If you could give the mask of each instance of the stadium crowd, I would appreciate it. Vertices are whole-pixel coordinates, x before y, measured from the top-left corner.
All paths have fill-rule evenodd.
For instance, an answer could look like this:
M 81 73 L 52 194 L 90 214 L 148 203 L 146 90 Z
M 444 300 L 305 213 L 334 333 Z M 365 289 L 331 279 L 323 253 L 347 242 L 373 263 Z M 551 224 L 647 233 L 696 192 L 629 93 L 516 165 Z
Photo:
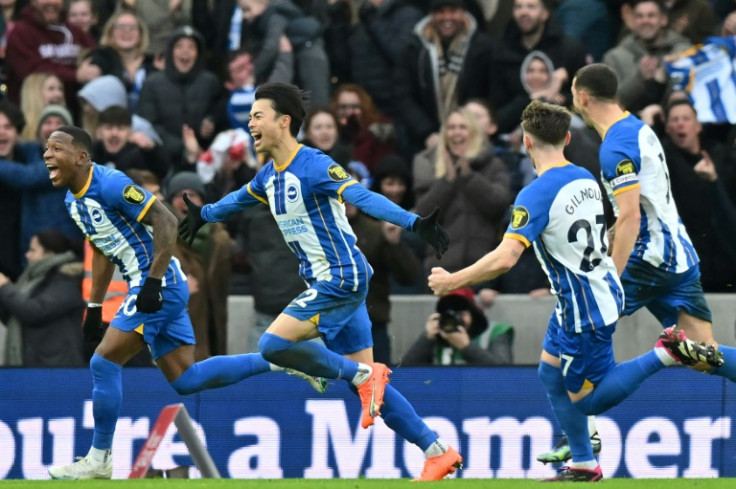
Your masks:
M 31 300 L 51 299 L 57 285 L 77 281 L 82 299 L 89 274 L 82 237 L 64 207 L 65 191 L 52 187 L 42 156 L 48 135 L 61 125 L 78 125 L 93 137 L 95 163 L 118 169 L 162 200 L 180 220 L 186 216 L 185 192 L 199 205 L 217 200 L 246 184 L 266 161 L 253 151 L 247 125 L 256 89 L 262 82 L 291 82 L 311 93 L 311 105 L 299 141 L 327 153 L 360 183 L 421 216 L 441 208 L 440 222 L 451 235 L 451 246 L 440 262 L 414 234 L 374 220 L 352 208 L 347 215 L 376 273 L 367 299 L 373 325 L 377 360 L 389 361 L 390 294 L 430 294 L 425 278 L 434 265 L 454 271 L 474 263 L 498 245 L 510 219 L 510 206 L 518 193 L 536 177 L 521 140 L 520 116 L 532 99 L 571 107 L 571 80 L 578 69 L 597 60 L 610 66 L 619 75 L 619 98 L 623 108 L 641 117 L 662 138 L 674 200 L 698 253 L 704 292 L 733 292 L 736 277 L 736 0 L 0 0 L 0 57 L 3 88 L 0 106 L 0 319 L 12 336 L 1 356 L 5 365 L 84 365 L 83 353 L 58 342 L 58 350 L 75 351 L 73 358 L 41 349 L 48 317 L 26 311 Z M 253 294 L 258 324 L 250 341 L 255 351 L 259 334 L 305 285 L 299 280 L 296 261 L 264 209 L 251 209 L 226 222 L 204 225 L 191 245 L 180 242 L 175 253 L 189 279 L 190 311 L 198 343 L 197 360 L 224 353 L 227 294 Z M 549 295 L 549 285 L 530 248 L 507 275 L 475 287 L 468 295 L 480 308 L 489 307 L 498 293 Z M 599 175 L 600 136 L 575 116 L 565 157 Z M 413 351 L 418 363 L 432 363 L 431 345 L 437 336 L 436 326 Z M 125 291 L 123 278 L 114 276 L 105 306 L 115 312 Z M 83 303 L 69 299 L 65 322 L 80 320 Z M 481 361 L 484 365 L 510 362 L 509 353 Z M 73 254 L 86 273 L 69 272 Z M 505 329 L 500 337 L 513 337 L 513 330 Z

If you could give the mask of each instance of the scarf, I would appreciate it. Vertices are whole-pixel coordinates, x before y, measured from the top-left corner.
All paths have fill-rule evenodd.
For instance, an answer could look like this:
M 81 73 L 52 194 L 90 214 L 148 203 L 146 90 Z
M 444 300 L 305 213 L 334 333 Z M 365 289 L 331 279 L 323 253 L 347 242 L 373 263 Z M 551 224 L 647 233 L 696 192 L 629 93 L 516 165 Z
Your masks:
M 74 253 L 68 250 L 67 252 L 50 256 L 28 266 L 19 277 L 15 284 L 5 285 L 16 287 L 18 292 L 29 297 L 36 288 L 48 274 L 63 264 L 76 260 Z M 6 366 L 22 366 L 23 362 L 23 353 L 22 330 L 23 326 L 18 318 L 11 316 L 7 322 L 7 331 L 4 356 Z

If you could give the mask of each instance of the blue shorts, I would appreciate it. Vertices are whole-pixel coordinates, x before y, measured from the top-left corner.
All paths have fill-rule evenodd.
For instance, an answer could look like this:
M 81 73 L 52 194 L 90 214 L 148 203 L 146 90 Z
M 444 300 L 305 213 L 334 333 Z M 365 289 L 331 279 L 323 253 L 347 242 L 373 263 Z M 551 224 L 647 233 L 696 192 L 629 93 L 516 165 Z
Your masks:
M 161 310 L 151 314 L 136 312 L 135 301 L 140 287 L 132 288 L 117 312 L 110 325 L 115 328 L 125 332 L 137 331 L 143 335 L 143 339 L 149 346 L 153 358 L 157 359 L 182 345 L 192 345 L 196 343 L 192 325 L 187 308 L 189 293 L 187 282 L 183 281 L 176 284 L 170 284 L 162 289 L 164 304 Z
M 700 274 L 699 265 L 695 265 L 685 272 L 678 274 L 663 271 L 647 263 L 628 263 L 621 278 L 625 296 L 623 315 L 630 315 L 642 307 L 646 307 L 658 320 L 665 327 L 669 327 L 677 323 L 679 311 L 683 311 L 693 316 L 712 323 L 712 315 L 706 301 L 700 280 Z
M 612 368 L 616 366 L 613 350 L 613 343 L 612 339 L 616 324 L 580 333 L 564 330 L 559 324 L 556 314 L 552 314 L 542 346 L 546 352 L 561 359 L 561 368 L 566 388 L 569 392 L 576 393 L 586 387 L 597 386 Z
M 297 297 L 284 309 L 284 313 L 300 320 L 311 320 L 316 324 L 328 349 L 342 355 L 350 354 L 373 346 L 371 331 L 371 324 L 365 303 L 367 288 L 354 292 L 345 290 L 326 282 L 317 282 Z

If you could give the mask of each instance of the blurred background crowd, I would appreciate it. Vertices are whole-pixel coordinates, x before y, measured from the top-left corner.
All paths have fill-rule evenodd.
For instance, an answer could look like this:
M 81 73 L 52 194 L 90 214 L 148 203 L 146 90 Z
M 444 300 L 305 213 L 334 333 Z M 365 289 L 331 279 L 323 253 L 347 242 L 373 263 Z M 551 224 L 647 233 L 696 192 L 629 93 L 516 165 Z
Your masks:
M 378 361 L 390 361 L 390 295 L 428 293 L 425 276 L 434 265 L 456 270 L 472 263 L 499 244 L 516 194 L 537 176 L 521 144 L 520 113 L 532 99 L 571 106 L 570 86 L 576 70 L 592 61 L 609 64 L 619 75 L 621 105 L 653 126 L 664 143 L 673 197 L 699 255 L 705 292 L 733 292 L 736 275 L 736 0 L 0 0 L 0 204 L 0 320 L 6 327 L 4 365 L 71 366 L 85 363 L 79 332 L 91 275 L 83 242 L 64 205 L 65 191 L 52 188 L 42 157 L 47 136 L 60 125 L 78 124 L 94 138 L 94 162 L 126 172 L 135 182 L 157 195 L 181 219 L 185 214 L 184 191 L 197 203 L 211 202 L 244 185 L 266 161 L 252 151 L 247 122 L 257 86 L 268 81 L 292 82 L 310 93 L 310 109 L 299 138 L 303 143 L 320 149 L 346 168 L 359 182 L 422 216 L 442 208 L 440 220 L 452 236 L 449 251 L 439 262 L 412 233 L 368 217 L 348 204 L 346 211 L 362 249 L 375 270 L 368 301 Z M 297 264 L 266 207 L 251 209 L 224 224 L 206 224 L 191 247 L 179 242 L 176 254 L 189 278 L 191 314 L 198 342 L 197 359 L 225 353 L 228 294 L 253 295 L 257 322 L 249 327 L 251 346 L 283 307 L 305 287 L 297 273 Z M 516 268 L 502 278 L 459 293 L 452 310 L 461 326 L 465 307 L 466 327 L 445 329 L 437 319 L 448 307 L 441 303 L 406 358 L 407 363 L 510 364 L 511 324 L 490 324 L 477 316 L 500 294 L 549 295 L 549 285 L 530 249 Z M 566 157 L 597 175 L 600 136 L 575 117 Z M 105 321 L 109 321 L 126 291 L 123 279 L 114 278 L 108 296 Z

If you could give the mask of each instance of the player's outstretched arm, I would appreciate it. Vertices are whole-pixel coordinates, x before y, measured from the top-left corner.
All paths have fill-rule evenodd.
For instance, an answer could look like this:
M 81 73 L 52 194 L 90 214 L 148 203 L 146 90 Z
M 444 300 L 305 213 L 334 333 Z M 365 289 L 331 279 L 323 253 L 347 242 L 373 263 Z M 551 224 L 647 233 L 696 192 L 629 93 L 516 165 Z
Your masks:
M 633 187 L 623 192 L 616 194 L 614 198 L 619 211 L 615 226 L 615 234 L 612 249 L 611 256 L 617 268 L 619 276 L 623 273 L 624 269 L 633 250 L 639 232 L 641 219 L 640 210 L 640 191 L 639 187 Z
M 148 313 L 153 313 L 161 309 L 163 305 L 163 299 L 161 291 L 161 281 L 171 261 L 177 237 L 177 219 L 160 201 L 155 200 L 141 222 L 153 227 L 153 259 L 144 283 L 139 292 L 136 301 L 136 308 L 139 312 Z
M 442 296 L 453 290 L 496 278 L 511 269 L 518 261 L 526 246 L 520 240 L 505 237 L 496 249 L 490 252 L 471 265 L 454 273 L 450 273 L 443 269 L 437 267 L 433 268 L 428 280 L 429 286 L 437 296 Z

